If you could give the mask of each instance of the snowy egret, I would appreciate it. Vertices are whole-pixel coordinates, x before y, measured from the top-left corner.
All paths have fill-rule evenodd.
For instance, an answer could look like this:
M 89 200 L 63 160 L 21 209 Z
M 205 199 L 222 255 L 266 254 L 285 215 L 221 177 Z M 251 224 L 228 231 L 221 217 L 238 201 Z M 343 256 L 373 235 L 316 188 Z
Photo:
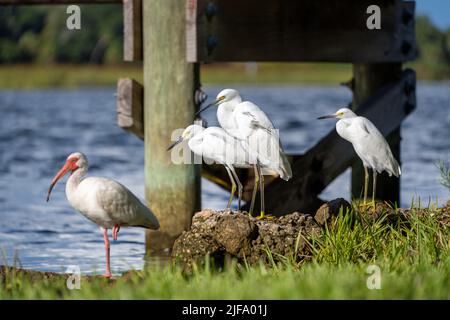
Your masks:
M 224 89 L 217 95 L 216 100 L 198 111 L 197 115 L 214 105 L 218 105 L 217 116 L 218 120 L 222 128 L 230 135 L 240 140 L 243 146 L 257 161 L 253 163 L 255 174 L 255 185 L 253 191 L 250 209 L 252 215 L 257 190 L 259 181 L 261 204 L 261 212 L 259 218 L 264 218 L 265 214 L 264 201 L 264 174 L 277 174 L 284 180 L 289 180 L 292 176 L 291 168 L 280 142 L 278 131 L 274 127 L 272 123 L 265 113 L 256 105 L 249 101 L 243 101 L 238 91 L 233 89 Z
M 340 119 L 336 124 L 336 130 L 339 135 L 353 145 L 355 151 L 363 163 L 365 173 L 364 196 L 364 203 L 366 203 L 367 197 L 369 178 L 368 168 L 373 169 L 373 188 L 372 201 L 375 202 L 376 184 L 377 173 L 385 171 L 391 176 L 393 175 L 397 177 L 401 174 L 400 166 L 394 157 L 387 142 L 382 134 L 370 120 L 362 116 L 358 116 L 351 110 L 347 108 L 341 108 L 336 113 L 320 117 L 318 119 L 336 118 Z
M 103 231 L 106 255 L 106 268 L 105 277 L 111 277 L 110 264 L 110 247 L 108 235 L 108 229 L 112 228 L 113 239 L 117 240 L 120 227 L 125 227 L 132 226 L 153 229 L 159 229 L 159 222 L 153 213 L 135 196 L 123 185 L 113 180 L 99 177 L 92 177 L 84 178 L 88 169 L 88 163 L 85 155 L 79 152 L 76 152 L 69 155 L 64 165 L 54 177 L 48 190 L 47 201 L 49 201 L 50 194 L 56 182 L 67 173 L 72 172 L 66 184 L 66 195 L 69 202 L 74 208 L 87 218 L 101 227 Z
M 236 189 L 236 184 L 238 189 L 238 208 L 240 211 L 243 187 L 234 168 L 247 168 L 251 167 L 251 161 L 248 157 L 248 153 L 243 148 L 240 141 L 229 135 L 221 128 L 217 127 L 211 127 L 205 128 L 199 125 L 194 124 L 187 127 L 179 138 L 174 143 L 169 146 L 168 150 L 170 150 L 178 144 L 184 141 L 188 141 L 188 145 L 192 152 L 197 155 L 202 157 L 208 163 L 215 162 L 224 165 L 228 173 L 232 186 L 230 197 L 228 202 L 227 209 L 230 209 L 231 205 Z

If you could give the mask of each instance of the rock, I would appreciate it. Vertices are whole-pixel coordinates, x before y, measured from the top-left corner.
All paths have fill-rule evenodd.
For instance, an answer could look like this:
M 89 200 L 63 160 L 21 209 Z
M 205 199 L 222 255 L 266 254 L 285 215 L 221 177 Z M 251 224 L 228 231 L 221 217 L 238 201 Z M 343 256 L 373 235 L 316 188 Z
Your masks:
M 217 223 L 217 219 L 211 219 L 217 215 L 214 211 L 208 210 L 203 210 L 203 211 L 196 213 L 193 218 L 192 223 L 191 230 L 183 232 L 175 242 L 173 252 L 177 251 L 176 258 L 181 264 L 187 266 L 192 266 L 192 261 L 199 261 L 209 254 L 213 259 L 220 250 L 220 246 L 211 236 L 214 230 L 215 224 Z
M 256 229 L 256 224 L 246 215 L 242 213 L 223 215 L 220 217 L 215 225 L 214 233 L 214 237 L 219 244 L 229 253 L 236 256 L 241 256 L 246 252 L 250 252 L 251 241 L 257 236 Z
M 175 242 L 172 253 L 173 259 L 181 263 L 185 271 L 189 272 L 194 264 L 203 264 L 207 256 L 211 257 L 216 265 L 223 265 L 226 260 L 233 258 L 239 262 L 255 265 L 261 262 L 268 264 L 279 261 L 281 256 L 292 257 L 299 260 L 308 255 L 309 249 L 305 240 L 309 237 L 320 233 L 321 229 L 312 216 L 296 212 L 282 217 L 259 221 L 245 213 L 239 212 L 203 210 L 195 215 L 192 222 L 191 230 L 184 232 Z
M 343 212 L 345 213 L 347 209 L 351 210 L 351 205 L 345 199 L 341 198 L 336 199 L 323 204 L 316 212 L 315 216 L 314 217 L 317 222 L 321 225 L 325 225 L 325 223 L 330 221 L 331 218 L 338 215 L 341 207 L 343 208 Z

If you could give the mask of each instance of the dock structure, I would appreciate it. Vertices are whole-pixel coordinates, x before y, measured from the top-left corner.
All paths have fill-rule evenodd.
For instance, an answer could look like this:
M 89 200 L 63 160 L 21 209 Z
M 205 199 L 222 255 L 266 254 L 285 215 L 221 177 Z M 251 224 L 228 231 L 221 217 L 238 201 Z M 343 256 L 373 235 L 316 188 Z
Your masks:
M 193 213 L 201 208 L 200 174 L 229 189 L 224 169 L 219 166 L 204 166 L 200 169 L 194 165 L 174 165 L 166 148 L 171 140 L 173 130 L 183 128 L 192 123 L 197 106 L 195 96 L 200 86 L 201 64 L 219 62 L 273 61 L 294 62 L 340 62 L 353 64 L 353 78 L 345 83 L 353 92 L 352 108 L 372 121 L 387 138 L 395 157 L 400 160 L 400 126 L 404 118 L 415 109 L 416 101 L 415 92 L 416 86 L 415 71 L 402 68 L 402 63 L 416 59 L 417 53 L 414 25 L 415 2 L 411 1 L 389 0 L 245 0 L 76 0 L 72 1 L 32 0 L 0 0 L 0 5 L 28 4 L 123 3 L 124 17 L 124 61 L 143 61 L 144 84 L 131 79 L 120 79 L 118 83 L 117 112 L 119 126 L 145 141 L 145 189 L 146 199 L 161 222 L 160 230 L 147 233 L 147 246 L 158 252 L 170 249 L 175 239 L 189 227 Z M 276 179 L 266 179 L 266 211 L 277 216 L 295 211 L 312 212 L 323 202 L 318 196 L 333 180 L 348 168 L 352 166 L 352 193 L 356 198 L 360 195 L 364 179 L 362 167 L 351 146 L 333 130 L 303 155 L 290 155 L 293 178 L 287 182 Z M 377 198 L 399 203 L 400 180 L 382 174 L 378 181 Z M 239 170 L 247 191 L 251 190 L 253 179 L 251 171 Z M 378 12 L 380 20 L 379 29 L 368 22 Z M 245 192 L 244 199 L 249 200 L 250 192 Z

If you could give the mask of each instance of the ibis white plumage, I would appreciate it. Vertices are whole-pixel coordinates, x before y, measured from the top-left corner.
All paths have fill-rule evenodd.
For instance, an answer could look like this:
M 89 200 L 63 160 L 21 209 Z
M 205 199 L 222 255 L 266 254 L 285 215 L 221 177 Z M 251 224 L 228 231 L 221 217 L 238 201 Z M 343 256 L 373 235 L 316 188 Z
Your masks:
M 85 155 L 79 152 L 76 152 L 69 155 L 64 165 L 54 177 L 48 190 L 47 201 L 49 201 L 50 194 L 57 181 L 69 172 L 71 173 L 66 184 L 66 195 L 69 202 L 74 208 L 87 218 L 102 228 L 104 239 L 106 255 L 106 268 L 105 277 L 111 277 L 110 260 L 110 247 L 108 235 L 108 229 L 112 229 L 113 240 L 117 240 L 120 227 L 140 227 L 152 229 L 159 229 L 159 223 L 157 219 L 150 209 L 145 206 L 133 193 L 120 183 L 110 179 L 99 177 L 85 177 L 88 170 L 88 163 Z
M 393 175 L 397 177 L 401 176 L 401 169 L 397 161 L 394 157 L 390 148 L 387 142 L 382 134 L 370 120 L 362 116 L 358 116 L 351 110 L 347 108 L 342 108 L 333 114 L 319 117 L 319 119 L 335 118 L 340 119 L 336 124 L 336 131 L 340 136 L 352 144 L 356 153 L 363 162 L 365 173 L 364 196 L 364 203 L 366 203 L 367 197 L 369 178 L 368 168 L 373 169 L 373 190 L 372 201 L 375 201 L 377 173 L 385 171 L 391 176 Z
M 200 110 L 197 115 L 213 105 L 218 105 L 217 116 L 219 122 L 222 128 L 230 135 L 240 140 L 245 150 L 257 160 L 254 164 L 255 176 L 255 182 L 250 209 L 250 213 L 252 213 L 259 181 L 261 202 L 261 212 L 259 218 L 264 218 L 265 214 L 264 201 L 264 174 L 275 174 L 287 181 L 292 177 L 292 171 L 280 141 L 278 131 L 274 127 L 267 115 L 255 104 L 249 101 L 242 101 L 239 91 L 232 89 L 223 89 L 217 96 L 215 101 Z

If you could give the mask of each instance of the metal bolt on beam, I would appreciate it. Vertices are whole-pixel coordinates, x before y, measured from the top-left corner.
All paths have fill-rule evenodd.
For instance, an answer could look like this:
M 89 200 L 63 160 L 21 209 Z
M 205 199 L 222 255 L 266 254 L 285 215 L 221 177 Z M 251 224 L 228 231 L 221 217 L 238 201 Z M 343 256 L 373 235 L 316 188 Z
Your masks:
M 215 47 L 218 45 L 218 41 L 216 37 L 211 35 L 210 34 L 207 38 L 207 45 L 208 55 L 210 55 Z
M 407 25 L 412 21 L 413 17 L 413 12 L 412 14 L 409 10 L 405 9 L 404 9 L 402 13 L 402 21 L 404 25 Z
M 402 45 L 401 46 L 401 51 L 403 55 L 407 55 L 410 51 L 412 48 L 412 44 L 407 41 L 403 41 Z
M 210 2 L 209 2 L 206 8 L 205 12 L 208 19 L 209 20 L 215 15 L 217 14 L 218 10 L 217 6 L 214 3 Z

